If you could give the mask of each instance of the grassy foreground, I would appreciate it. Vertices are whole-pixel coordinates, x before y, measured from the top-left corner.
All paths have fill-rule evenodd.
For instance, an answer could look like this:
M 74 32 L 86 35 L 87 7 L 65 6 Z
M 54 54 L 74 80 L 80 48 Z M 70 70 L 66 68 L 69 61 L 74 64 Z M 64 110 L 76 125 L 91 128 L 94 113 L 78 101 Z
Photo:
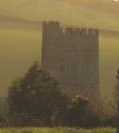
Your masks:
M 15 128 L 1 128 L 0 131 L 0 133 L 116 133 L 116 129 L 108 128 L 91 129 L 85 129 L 71 128 L 17 128 L 19 129 Z

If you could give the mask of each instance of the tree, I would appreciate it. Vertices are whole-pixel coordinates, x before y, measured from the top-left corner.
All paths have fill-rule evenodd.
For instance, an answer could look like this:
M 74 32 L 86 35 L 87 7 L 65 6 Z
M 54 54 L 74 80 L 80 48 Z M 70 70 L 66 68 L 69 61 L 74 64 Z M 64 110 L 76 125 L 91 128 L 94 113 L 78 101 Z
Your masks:
M 73 126 L 88 127 L 95 126 L 99 125 L 99 112 L 97 111 L 96 104 L 90 99 L 81 93 L 80 94 L 73 98 L 73 99 L 67 109 L 67 114 L 66 112 L 65 118 L 67 122 L 67 123 L 69 126 Z
M 18 124 L 26 125 L 27 124 L 35 124 L 36 122 L 44 125 L 49 125 L 54 122 L 55 122 L 55 120 L 60 111 L 64 109 L 67 105 L 68 98 L 61 93 L 59 84 L 53 77 L 52 78 L 48 72 L 41 70 L 39 65 L 37 64 L 39 63 L 34 63 L 33 65 L 28 71 L 24 77 L 18 80 L 15 80 L 9 88 L 8 94 L 8 98 L 10 114 L 12 115 Z

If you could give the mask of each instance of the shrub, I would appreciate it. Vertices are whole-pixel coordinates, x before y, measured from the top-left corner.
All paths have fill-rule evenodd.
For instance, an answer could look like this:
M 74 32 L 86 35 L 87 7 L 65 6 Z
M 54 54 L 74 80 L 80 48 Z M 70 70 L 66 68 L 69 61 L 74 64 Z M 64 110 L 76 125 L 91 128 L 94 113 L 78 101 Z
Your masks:
M 18 125 L 50 125 L 55 124 L 56 118 L 56 117 L 60 111 L 61 110 L 63 110 L 67 104 L 66 105 L 67 100 L 68 100 L 66 96 L 63 95 L 60 91 L 59 83 L 52 77 L 51 77 L 49 73 L 42 70 L 40 68 L 38 64 L 34 64 L 29 70 L 23 78 L 19 80 L 14 82 L 9 89 L 8 98 L 10 114 L 12 117 L 13 122 Z
M 82 94 L 80 94 L 78 95 L 72 99 L 70 103 L 67 107 L 67 108 L 64 113 L 63 115 L 63 112 L 61 116 L 60 117 L 60 122 L 61 120 L 62 118 L 62 123 L 69 126 L 73 126 L 88 127 L 98 126 L 100 122 L 100 116 L 97 110 L 96 105 L 93 101 L 84 95 Z

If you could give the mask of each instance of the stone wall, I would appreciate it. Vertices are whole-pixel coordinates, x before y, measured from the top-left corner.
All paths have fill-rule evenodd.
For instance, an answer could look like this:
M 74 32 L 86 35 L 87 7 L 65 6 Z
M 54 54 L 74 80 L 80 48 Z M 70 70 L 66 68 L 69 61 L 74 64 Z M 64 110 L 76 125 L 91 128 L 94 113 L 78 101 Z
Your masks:
M 59 81 L 62 86 L 63 90 L 63 92 L 67 93 L 71 96 L 77 95 L 80 91 L 86 92 L 89 96 L 96 100 L 99 100 L 99 95 L 100 97 L 99 90 L 99 41 L 98 39 L 99 35 L 99 31 L 96 29 L 76 28 L 65 28 L 58 22 L 43 22 L 43 26 L 42 49 L 42 67 L 43 69 L 48 71 Z

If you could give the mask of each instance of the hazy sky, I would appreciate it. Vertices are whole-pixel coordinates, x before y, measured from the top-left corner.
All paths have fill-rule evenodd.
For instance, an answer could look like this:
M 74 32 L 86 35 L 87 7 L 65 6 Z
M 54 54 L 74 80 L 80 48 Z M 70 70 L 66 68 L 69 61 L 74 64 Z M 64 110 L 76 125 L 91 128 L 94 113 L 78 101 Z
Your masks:
M 38 60 L 40 56 L 41 38 L 41 34 L 40 29 L 34 28 L 30 24 L 27 28 L 27 22 L 25 23 L 21 21 L 20 22 L 12 20 L 7 19 L 2 16 L 1 15 L 16 17 L 34 21 L 53 20 L 59 20 L 63 23 L 67 25 L 72 25 L 92 27 L 97 27 L 103 29 L 119 31 L 119 2 L 115 2 L 112 0 L 0 0 L 0 88 L 1 92 L 0 95 L 2 96 L 6 94 L 6 89 L 10 84 L 13 79 L 20 75 L 24 74 L 32 63 L 36 60 Z M 115 73 L 118 67 L 119 53 L 119 35 L 115 37 L 115 35 L 108 36 L 101 32 L 100 37 L 100 69 L 101 89 L 104 94 L 102 95 L 112 94 L 112 92 L 116 83 L 115 80 Z M 22 28 L 20 29 L 18 25 L 15 23 L 22 23 Z
M 49 20 L 53 19 L 57 20 L 61 20 L 66 23 L 71 24 L 79 24 L 83 25 L 85 24 L 93 26 L 94 26 L 95 23 L 95 26 L 106 27 L 110 29 L 112 29 L 112 28 L 116 30 L 119 29 L 119 14 L 118 16 L 119 8 L 119 2 L 114 2 L 114 0 L 5 0 L 1 0 L 0 3 L 0 14 L 2 14 L 19 17 L 27 19 L 36 20 Z

